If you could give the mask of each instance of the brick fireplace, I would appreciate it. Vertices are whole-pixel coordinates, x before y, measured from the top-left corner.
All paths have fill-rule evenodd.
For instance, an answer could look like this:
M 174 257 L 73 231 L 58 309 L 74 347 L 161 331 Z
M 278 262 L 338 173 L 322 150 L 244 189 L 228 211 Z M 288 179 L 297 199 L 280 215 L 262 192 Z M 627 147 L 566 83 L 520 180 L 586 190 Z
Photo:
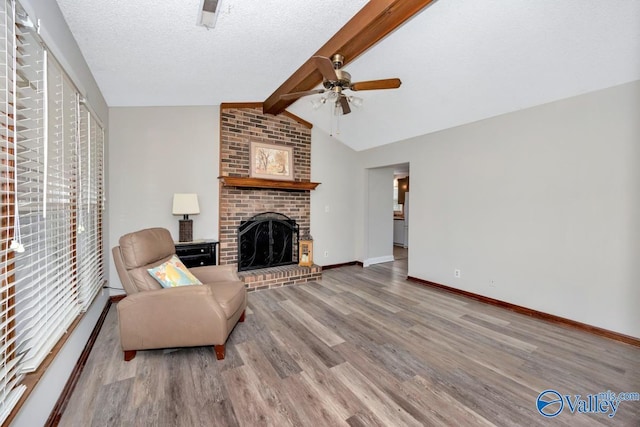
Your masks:
M 262 114 L 262 103 L 244 103 L 242 104 L 222 104 L 220 112 L 220 176 L 225 177 L 250 177 L 250 145 L 251 141 L 291 147 L 293 151 L 293 180 L 299 182 L 310 182 L 311 160 L 311 124 L 290 114 L 275 116 Z M 260 188 L 226 185 L 221 180 L 219 195 L 219 238 L 220 264 L 237 264 L 237 232 L 241 223 L 262 212 L 277 212 L 295 220 L 298 224 L 301 237 L 310 232 L 310 191 L 273 188 Z M 321 277 L 321 268 L 317 266 L 307 267 L 292 265 L 259 270 L 245 271 L 239 273 L 249 290 L 276 287 L 316 280 Z

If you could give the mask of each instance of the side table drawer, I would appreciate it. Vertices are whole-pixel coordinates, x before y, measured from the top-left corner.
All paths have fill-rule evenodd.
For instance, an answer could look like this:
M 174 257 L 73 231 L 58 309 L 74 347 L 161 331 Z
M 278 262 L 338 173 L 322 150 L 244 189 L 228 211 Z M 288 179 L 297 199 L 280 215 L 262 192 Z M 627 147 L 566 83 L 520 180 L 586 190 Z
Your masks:
M 196 243 L 187 242 L 189 243 L 175 243 L 176 254 L 185 265 L 187 267 L 192 267 L 212 265 L 216 265 L 216 248 L 217 242 L 213 241 L 208 242 Z
M 179 257 L 186 256 L 204 256 L 212 253 L 212 249 L 210 245 L 191 245 L 189 246 L 176 246 L 176 253 Z
M 209 265 L 215 265 L 215 261 L 212 254 L 208 254 L 204 255 L 177 255 L 186 267 L 193 267 Z

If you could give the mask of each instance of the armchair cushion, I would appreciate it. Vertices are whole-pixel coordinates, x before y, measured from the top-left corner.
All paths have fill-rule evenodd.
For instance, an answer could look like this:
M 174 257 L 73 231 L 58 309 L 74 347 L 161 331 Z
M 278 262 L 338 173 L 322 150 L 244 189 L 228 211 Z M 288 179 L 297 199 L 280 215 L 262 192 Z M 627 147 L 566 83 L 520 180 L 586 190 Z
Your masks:
M 160 228 L 152 228 L 138 232 L 130 233 L 120 238 L 119 242 L 121 249 L 125 266 L 128 270 L 153 264 L 160 260 L 166 260 L 167 256 L 175 254 L 175 246 L 168 230 Z
M 195 277 L 183 264 L 175 254 L 169 260 L 156 267 L 151 268 L 147 270 L 160 284 L 163 288 L 192 285 L 200 285 L 203 283 Z

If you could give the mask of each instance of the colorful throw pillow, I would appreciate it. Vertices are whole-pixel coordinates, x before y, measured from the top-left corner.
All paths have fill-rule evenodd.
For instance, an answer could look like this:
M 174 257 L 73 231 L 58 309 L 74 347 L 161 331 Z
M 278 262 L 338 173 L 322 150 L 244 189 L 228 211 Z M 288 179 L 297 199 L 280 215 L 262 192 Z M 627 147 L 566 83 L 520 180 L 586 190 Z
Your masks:
M 148 272 L 160 283 L 163 288 L 191 285 L 200 285 L 202 284 L 183 264 L 175 254 L 170 260 L 154 268 L 148 269 Z

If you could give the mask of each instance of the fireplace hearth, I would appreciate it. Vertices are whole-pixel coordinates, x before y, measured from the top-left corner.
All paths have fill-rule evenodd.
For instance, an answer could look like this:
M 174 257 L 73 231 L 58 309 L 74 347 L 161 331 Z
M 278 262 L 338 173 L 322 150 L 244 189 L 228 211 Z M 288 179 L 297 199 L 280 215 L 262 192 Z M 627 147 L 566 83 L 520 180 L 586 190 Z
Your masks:
M 296 221 L 282 214 L 274 212 L 265 212 L 256 215 L 245 221 L 241 222 L 238 228 L 238 271 L 245 271 L 293 264 L 297 264 L 297 248 L 299 237 L 299 227 Z

